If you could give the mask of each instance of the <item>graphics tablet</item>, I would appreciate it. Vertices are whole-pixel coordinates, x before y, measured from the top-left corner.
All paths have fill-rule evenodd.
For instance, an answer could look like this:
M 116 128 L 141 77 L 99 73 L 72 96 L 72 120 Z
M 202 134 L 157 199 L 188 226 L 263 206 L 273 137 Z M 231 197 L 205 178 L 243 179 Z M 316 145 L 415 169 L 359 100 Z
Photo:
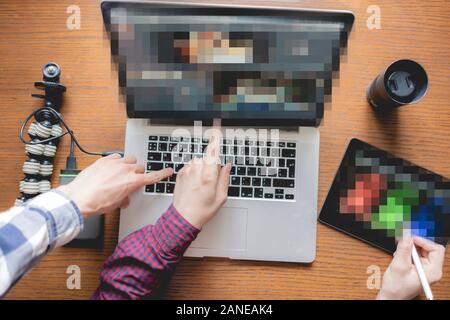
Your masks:
M 445 178 L 357 139 L 352 139 L 348 147 L 321 211 L 319 221 L 391 253 L 396 250 L 396 239 L 406 236 L 421 236 L 446 246 L 450 232 L 450 181 Z

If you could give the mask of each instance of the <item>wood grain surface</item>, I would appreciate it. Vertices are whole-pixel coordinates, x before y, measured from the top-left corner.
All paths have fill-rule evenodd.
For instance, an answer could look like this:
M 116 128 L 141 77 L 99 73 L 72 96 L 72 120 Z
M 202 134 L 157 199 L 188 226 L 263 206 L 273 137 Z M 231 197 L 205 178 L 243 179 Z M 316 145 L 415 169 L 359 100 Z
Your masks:
M 301 8 L 346 9 L 355 12 L 356 20 L 349 40 L 348 53 L 341 63 L 340 78 L 334 83 L 331 103 L 321 127 L 320 168 L 318 208 L 321 207 L 349 139 L 356 137 L 387 150 L 445 176 L 450 177 L 450 110 L 449 106 L 450 60 L 450 2 L 445 0 L 375 1 L 250 1 L 245 4 L 274 5 Z M 19 142 L 18 131 L 21 123 L 28 113 L 40 106 L 40 102 L 31 98 L 29 94 L 34 93 L 33 82 L 41 79 L 41 65 L 54 60 L 62 66 L 61 82 L 68 87 L 62 110 L 63 116 L 75 131 L 81 143 L 89 150 L 123 149 L 126 116 L 123 102 L 119 100 L 117 75 L 111 63 L 109 43 L 105 35 L 100 9 L 100 1 L 78 0 L 59 0 L 25 1 L 1 0 L 0 5 L 0 178 L 0 209 L 5 210 L 12 205 L 18 193 L 18 182 L 22 179 L 21 166 L 25 159 L 24 145 Z M 322 225 L 318 225 L 317 248 L 317 260 L 310 265 L 279 263 L 236 261 L 225 259 L 184 259 L 177 268 L 167 289 L 165 298 L 176 299 L 372 299 L 378 291 L 367 289 L 367 266 L 376 265 L 384 271 L 392 257 L 370 246 Z M 11 290 L 7 299 L 87 299 L 98 285 L 98 274 L 104 260 L 112 251 L 117 241 L 118 227 L 118 212 L 107 214 L 104 249 L 59 248 L 46 257 Z M 392 61 L 401 58 L 411 58 L 421 63 L 429 74 L 429 91 L 419 104 L 403 107 L 384 118 L 376 117 L 365 100 L 365 90 L 370 81 Z M 432 288 L 437 299 L 450 299 L 450 257 L 447 253 L 443 279 Z M 70 265 L 79 265 L 82 273 L 81 290 L 68 290 L 66 286 L 66 268 Z M 81 30 L 70 30 L 66 28 L 67 7 L 74 4 L 81 8 Z M 381 29 L 369 30 L 365 24 L 369 15 L 366 11 L 370 4 L 377 4 L 381 10 Z M 64 139 L 58 152 L 56 165 L 58 171 L 64 163 L 68 148 L 68 139 Z M 78 154 L 81 169 L 94 161 L 93 157 Z M 227 3 L 243 3 L 240 1 L 223 1 Z

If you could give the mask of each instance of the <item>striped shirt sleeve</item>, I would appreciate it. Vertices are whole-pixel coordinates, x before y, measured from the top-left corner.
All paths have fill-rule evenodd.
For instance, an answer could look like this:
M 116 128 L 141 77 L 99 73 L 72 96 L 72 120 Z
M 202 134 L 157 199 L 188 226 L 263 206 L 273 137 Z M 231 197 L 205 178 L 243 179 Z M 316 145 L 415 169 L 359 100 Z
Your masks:
M 28 271 L 47 253 L 54 248 L 61 246 L 73 239 L 83 229 L 83 218 L 76 204 L 64 194 L 57 190 L 53 190 L 28 201 L 24 207 L 14 207 L 5 212 L 0 214 L 0 298 L 4 295 L 14 283 L 18 280 Z

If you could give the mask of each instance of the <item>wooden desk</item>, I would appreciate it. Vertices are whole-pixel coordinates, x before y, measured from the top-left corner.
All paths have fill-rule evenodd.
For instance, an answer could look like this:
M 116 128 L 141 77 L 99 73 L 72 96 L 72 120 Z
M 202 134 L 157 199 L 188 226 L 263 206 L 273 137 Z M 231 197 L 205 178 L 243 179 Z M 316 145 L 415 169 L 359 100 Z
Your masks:
M 381 7 L 381 30 L 370 30 L 366 27 L 367 9 L 372 1 L 334 1 L 285 1 L 258 2 L 265 5 L 276 4 L 296 7 L 352 10 L 357 18 L 349 41 L 348 55 L 341 64 L 340 80 L 334 83 L 331 108 L 327 110 L 321 130 L 321 154 L 318 207 L 321 207 L 349 138 L 358 137 L 450 178 L 450 110 L 449 106 L 450 58 L 450 5 L 449 1 L 429 0 L 425 2 L 418 0 L 402 1 L 379 0 L 375 3 Z M 75 130 L 80 142 L 90 150 L 109 150 L 123 148 L 126 118 L 123 103 L 119 102 L 117 74 L 111 69 L 109 43 L 104 34 L 99 1 L 79 0 L 75 3 L 81 7 L 81 30 L 66 29 L 67 8 L 74 1 L 24 1 L 2 0 L 0 4 L 0 99 L 1 103 L 0 132 L 0 210 L 10 207 L 18 193 L 18 182 L 22 178 L 21 167 L 25 158 L 24 149 L 17 136 L 19 127 L 25 116 L 40 104 L 29 96 L 34 91 L 33 82 L 41 78 L 41 66 L 49 61 L 56 61 L 63 67 L 61 82 L 68 87 L 62 111 L 65 118 Z M 384 271 L 391 258 L 383 252 L 322 225 L 318 225 L 317 258 L 312 265 L 238 261 L 224 259 L 184 260 L 177 269 L 168 287 L 166 298 L 221 299 L 372 299 L 377 291 L 367 289 L 367 266 L 378 265 Z M 7 298 L 62 299 L 75 299 L 88 298 L 98 284 L 98 273 L 105 258 L 112 252 L 117 240 L 118 212 L 106 216 L 105 246 L 103 250 L 60 248 L 48 256 L 9 293 Z M 397 58 L 412 58 L 423 64 L 429 74 L 429 90 L 425 98 L 416 105 L 403 107 L 383 121 L 378 121 L 365 101 L 365 90 L 370 81 L 387 65 Z M 443 280 L 432 288 L 437 299 L 450 299 L 450 257 L 447 253 Z M 82 271 L 81 290 L 66 290 L 66 268 L 72 264 L 80 265 Z M 56 160 L 57 171 L 64 163 L 68 148 L 68 139 L 64 139 Z M 79 167 L 85 167 L 95 159 L 79 153 Z M 258 1 L 244 1 L 252 4 Z M 225 3 L 239 2 L 230 0 Z

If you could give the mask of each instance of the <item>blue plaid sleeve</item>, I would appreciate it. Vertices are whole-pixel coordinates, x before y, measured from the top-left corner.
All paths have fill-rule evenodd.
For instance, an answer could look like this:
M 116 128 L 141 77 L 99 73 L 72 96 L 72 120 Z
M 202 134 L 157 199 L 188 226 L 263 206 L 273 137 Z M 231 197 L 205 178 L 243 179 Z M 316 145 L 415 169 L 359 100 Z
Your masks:
M 40 260 L 47 252 L 72 240 L 83 229 L 83 218 L 76 204 L 64 194 L 56 189 L 35 198 L 22 207 L 14 207 L 4 213 L 0 213 L 0 298 L 6 293 L 8 289 Z

